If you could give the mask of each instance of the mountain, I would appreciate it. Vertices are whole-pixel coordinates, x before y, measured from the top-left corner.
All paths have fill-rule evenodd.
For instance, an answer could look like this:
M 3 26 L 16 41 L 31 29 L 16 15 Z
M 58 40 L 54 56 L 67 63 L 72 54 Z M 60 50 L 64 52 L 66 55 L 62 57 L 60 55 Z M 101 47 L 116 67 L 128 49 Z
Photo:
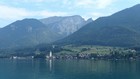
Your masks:
M 78 15 L 73 15 L 75 16 L 70 16 L 62 17 L 56 16 L 43 19 L 40 20 L 41 22 L 48 26 L 49 29 L 50 27 L 51 31 L 55 32 L 62 37 L 65 37 L 73 33 L 78 30 L 87 22 L 88 22 L 90 21 L 85 21 L 82 17 Z
M 56 36 L 58 35 L 48 29 L 48 27 L 38 20 L 36 19 L 22 19 L 24 20 L 19 20 L 5 27 L 0 29 L 0 48 L 8 48 L 19 47 L 32 46 L 42 43 L 51 43 L 49 42 L 55 41 L 56 38 L 59 38 L 59 36 Z
M 45 43 L 46 44 L 50 43 L 63 38 L 67 36 L 81 28 L 82 26 L 88 22 L 91 22 L 91 20 L 89 21 L 85 21 L 81 16 L 75 15 L 76 16 L 61 17 L 57 17 L 57 16 L 39 20 L 35 19 L 27 19 L 19 20 L 10 24 L 3 28 L 0 28 L 0 49 L 7 48 L 14 48 L 29 47 L 36 46 L 36 45 Z
M 63 39 L 56 42 L 54 43 L 57 44 L 84 44 L 99 45 L 116 46 L 140 46 L 140 14 L 140 4 L 134 6 L 123 10 L 113 14 L 110 16 L 98 18 L 98 19 L 84 26 L 80 29 L 71 35 Z

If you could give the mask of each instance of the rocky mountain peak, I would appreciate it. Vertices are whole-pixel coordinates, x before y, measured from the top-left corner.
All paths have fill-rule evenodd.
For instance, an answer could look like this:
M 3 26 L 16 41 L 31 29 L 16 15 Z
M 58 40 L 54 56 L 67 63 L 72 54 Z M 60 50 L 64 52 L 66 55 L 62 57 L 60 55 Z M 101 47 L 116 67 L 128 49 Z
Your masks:
M 82 27 L 82 26 L 85 22 L 85 21 L 82 17 L 78 15 L 73 15 L 75 16 L 68 16 L 62 17 L 58 16 L 46 18 L 44 19 L 39 20 L 46 25 L 53 31 L 61 35 L 67 36 L 78 30 L 78 29 Z

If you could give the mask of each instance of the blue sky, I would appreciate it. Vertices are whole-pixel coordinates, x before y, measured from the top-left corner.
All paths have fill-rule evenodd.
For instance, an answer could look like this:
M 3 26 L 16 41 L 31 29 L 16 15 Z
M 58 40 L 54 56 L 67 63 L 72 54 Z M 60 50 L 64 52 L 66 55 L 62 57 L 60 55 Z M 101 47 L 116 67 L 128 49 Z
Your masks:
M 90 18 L 97 19 L 98 17 L 107 16 L 111 15 L 112 14 L 123 9 L 131 7 L 137 4 L 140 4 L 140 0 L 0 0 L 0 27 L 3 27 L 17 20 L 20 20 L 26 18 L 38 18 L 36 19 L 46 18 L 52 16 L 67 16 L 76 15 L 80 15 L 84 18 L 86 19 Z

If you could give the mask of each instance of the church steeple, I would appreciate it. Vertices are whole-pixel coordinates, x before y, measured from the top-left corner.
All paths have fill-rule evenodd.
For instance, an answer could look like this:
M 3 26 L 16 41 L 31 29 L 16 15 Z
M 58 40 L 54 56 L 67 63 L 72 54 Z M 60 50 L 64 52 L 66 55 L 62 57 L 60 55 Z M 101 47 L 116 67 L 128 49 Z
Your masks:
M 52 57 L 52 51 L 50 51 L 49 57 Z

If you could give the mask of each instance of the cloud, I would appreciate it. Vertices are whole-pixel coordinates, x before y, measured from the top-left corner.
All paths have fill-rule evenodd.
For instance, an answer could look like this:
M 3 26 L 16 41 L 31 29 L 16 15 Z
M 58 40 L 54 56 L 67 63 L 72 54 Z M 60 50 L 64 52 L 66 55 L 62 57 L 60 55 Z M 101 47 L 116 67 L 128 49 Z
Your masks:
M 107 7 L 111 5 L 115 0 L 97 0 L 96 2 L 97 8 L 98 8 L 102 9 Z
M 89 8 L 102 9 L 103 9 L 111 5 L 115 0 L 76 0 L 75 5 L 75 6 L 80 7 Z
M 65 5 L 71 5 L 73 1 L 67 0 L 62 0 L 62 3 Z
M 34 17 L 41 17 L 41 18 L 53 16 L 61 16 L 68 15 L 68 13 L 64 12 L 59 12 L 53 11 L 55 12 L 51 11 L 44 10 L 38 11 L 30 11 L 23 8 L 18 8 L 5 5 L 0 5 L 0 12 L 1 10 L 0 15 L 0 19 L 3 20 L 16 20 L 25 18 Z
M 14 22 L 16 20 L 22 19 L 26 17 L 26 18 L 30 16 L 32 14 L 26 10 L 22 8 L 17 8 L 9 6 L 4 5 L 0 5 L 0 12 L 1 10 L 0 15 L 0 24 L 1 22 L 0 27 L 3 27 L 11 23 L 12 22 Z
M 17 8 L 3 5 L 0 5 L 0 12 L 1 10 L 0 15 L 0 19 L 14 19 L 21 18 L 27 16 L 31 15 L 30 14 L 29 12 L 22 8 Z
M 38 3 L 39 1 L 39 3 L 47 1 L 48 0 L 12 0 L 15 2 L 27 2 L 25 3 L 33 2 Z
M 44 18 L 52 16 L 65 16 L 69 14 L 66 12 L 52 11 L 45 10 L 41 10 L 31 11 L 24 8 L 20 8 L 4 5 L 0 5 L 0 12 L 1 10 L 0 15 L 0 23 L 1 23 L 0 27 L 2 27 L 8 24 L 17 20 L 20 20 L 26 18 Z
M 103 16 L 105 16 L 105 14 L 98 12 L 93 12 L 88 14 L 93 18 L 91 19 L 95 20 L 100 17 Z
M 77 3 L 76 1 L 75 5 L 80 6 L 86 6 L 84 7 L 90 6 L 96 3 L 94 2 L 96 1 L 90 0 L 77 0 Z
M 37 13 L 42 17 L 46 17 L 55 16 L 64 16 L 69 14 L 65 12 L 54 12 L 43 10 L 45 11 L 41 11 Z
M 105 15 L 105 14 L 98 12 L 90 12 L 84 15 L 82 15 L 83 18 L 87 20 L 87 19 L 92 18 L 94 20 L 95 20 L 100 17 Z
M 117 0 L 60 0 L 62 1 L 58 0 L 12 0 L 11 4 L 6 1 L 4 0 L 0 2 L 0 22 L 1 24 L 3 19 L 3 21 L 7 21 L 7 24 L 16 20 L 27 18 L 44 18 L 52 16 L 62 16 L 77 15 L 77 14 L 82 16 L 87 19 L 91 17 L 93 17 L 93 19 L 95 19 L 97 18 L 108 14 L 107 11 L 110 11 L 110 7 L 113 3 L 113 2 Z M 1 3 L 2 2 L 4 3 Z M 105 11 L 107 12 L 104 12 Z

